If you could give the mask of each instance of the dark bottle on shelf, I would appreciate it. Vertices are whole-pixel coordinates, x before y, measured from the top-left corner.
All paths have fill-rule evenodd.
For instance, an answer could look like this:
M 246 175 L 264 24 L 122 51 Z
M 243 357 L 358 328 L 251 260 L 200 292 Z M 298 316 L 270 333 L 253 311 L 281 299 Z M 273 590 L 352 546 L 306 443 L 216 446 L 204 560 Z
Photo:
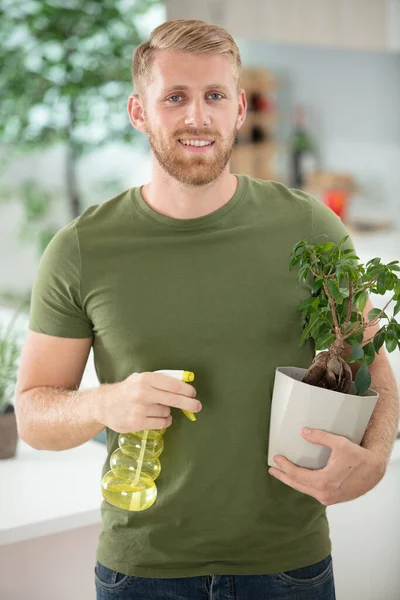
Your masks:
M 305 122 L 305 111 L 303 107 L 297 106 L 294 112 L 294 130 L 290 142 L 291 170 L 291 186 L 300 189 L 304 188 L 307 180 L 308 175 L 316 170 L 317 165 L 316 146 Z

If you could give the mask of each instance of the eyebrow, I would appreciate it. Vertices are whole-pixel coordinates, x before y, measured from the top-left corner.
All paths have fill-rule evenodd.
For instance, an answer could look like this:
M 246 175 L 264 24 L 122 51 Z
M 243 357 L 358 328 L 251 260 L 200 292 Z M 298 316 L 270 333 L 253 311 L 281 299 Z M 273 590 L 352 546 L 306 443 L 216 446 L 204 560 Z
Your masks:
M 185 85 L 181 85 L 177 84 L 177 85 L 167 87 L 162 90 L 162 94 L 166 94 L 171 92 L 174 91 L 181 90 L 185 90 L 189 89 L 189 86 Z M 208 85 L 203 89 L 217 88 L 229 93 L 229 89 L 226 85 L 218 83 L 213 83 Z

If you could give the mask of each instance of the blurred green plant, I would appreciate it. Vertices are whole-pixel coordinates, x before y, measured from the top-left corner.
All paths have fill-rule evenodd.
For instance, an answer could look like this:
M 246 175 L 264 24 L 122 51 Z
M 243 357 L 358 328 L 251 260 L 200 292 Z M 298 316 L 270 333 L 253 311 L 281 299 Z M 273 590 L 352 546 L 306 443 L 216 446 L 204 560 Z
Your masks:
M 0 41 L 0 86 L 1 92 L 0 115 L 0 138 L 4 147 L 3 164 L 18 152 L 36 151 L 60 142 L 65 143 L 65 166 L 67 195 L 72 219 L 82 212 L 82 198 L 77 179 L 77 164 L 82 154 L 112 141 L 131 143 L 140 137 L 130 124 L 126 109 L 127 99 L 132 90 L 130 70 L 133 49 L 145 39 L 140 30 L 140 24 L 152 8 L 163 4 L 157 0 L 48 0 L 3 0 L 0 11 L 2 30 Z
M 19 231 L 19 236 L 22 241 L 33 244 L 36 248 L 37 252 L 41 256 L 54 235 L 64 224 L 62 216 L 55 214 L 56 210 L 55 203 L 62 196 L 62 192 L 54 193 L 37 182 L 30 179 L 25 181 L 17 187 L 11 188 L 1 188 L 0 203 L 19 202 L 22 209 L 22 216 Z M 122 188 L 122 184 L 119 178 L 98 180 L 91 185 L 91 198 L 95 197 L 102 201 L 102 196 L 116 195 Z
M 59 228 L 50 222 L 51 206 L 54 197 L 51 193 L 36 182 L 32 180 L 27 180 L 21 184 L 18 191 L 19 198 L 21 202 L 23 210 L 23 215 L 19 233 L 20 237 L 23 241 L 33 243 L 41 256 L 48 244 Z
M 14 326 L 20 311 L 16 311 L 8 326 L 4 328 L 0 324 L 0 413 L 6 412 L 9 406 L 12 405 L 12 400 L 14 393 L 17 380 L 18 365 L 18 361 L 21 349 L 17 336 L 14 330 Z

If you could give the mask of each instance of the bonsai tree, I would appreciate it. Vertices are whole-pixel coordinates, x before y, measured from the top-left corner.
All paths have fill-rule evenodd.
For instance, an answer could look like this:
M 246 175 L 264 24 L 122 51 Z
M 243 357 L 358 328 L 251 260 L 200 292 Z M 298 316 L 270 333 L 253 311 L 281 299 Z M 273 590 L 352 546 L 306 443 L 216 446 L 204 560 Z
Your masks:
M 346 235 L 338 245 L 330 241 L 321 245 L 311 243 L 307 240 L 301 240 L 294 247 L 290 256 L 289 271 L 299 264 L 298 279 L 311 286 L 311 297 L 299 303 L 299 310 L 305 314 L 305 322 L 300 341 L 302 346 L 309 337 L 315 341 L 315 351 L 321 351 L 314 359 L 304 376 L 302 381 L 311 385 L 349 394 L 352 382 L 352 372 L 348 363 L 360 361 L 360 366 L 354 381 L 357 395 L 360 395 L 368 389 L 371 382 L 371 378 L 368 367 L 374 360 L 376 354 L 384 343 L 389 353 L 400 347 L 400 326 L 395 319 L 395 315 L 400 311 L 400 280 L 395 272 L 399 272 L 398 260 L 383 265 L 380 258 L 373 258 L 364 265 L 356 262 L 359 258 L 351 248 L 343 249 L 343 245 L 350 236 Z M 368 313 L 368 321 L 364 319 L 363 312 L 370 293 L 383 295 L 388 291 L 393 291 L 393 296 L 382 309 L 375 308 Z M 363 341 L 365 329 L 377 323 L 382 319 L 388 320 L 371 338 Z M 346 343 L 352 345 L 352 351 L 347 361 L 341 357 Z M 392 300 L 396 302 L 393 312 L 393 317 L 389 318 L 385 311 Z

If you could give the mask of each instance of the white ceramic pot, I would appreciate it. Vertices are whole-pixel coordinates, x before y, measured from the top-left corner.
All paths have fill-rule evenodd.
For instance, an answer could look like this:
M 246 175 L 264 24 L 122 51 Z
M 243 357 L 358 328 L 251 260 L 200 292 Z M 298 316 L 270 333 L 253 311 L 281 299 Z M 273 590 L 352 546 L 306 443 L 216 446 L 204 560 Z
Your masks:
M 273 456 L 279 455 L 285 456 L 292 462 L 299 466 L 311 469 L 319 469 L 325 467 L 332 452 L 329 448 L 309 442 L 301 436 L 301 428 L 306 427 L 319 429 L 346 437 L 355 444 L 360 444 L 380 394 L 369 388 L 361 396 L 357 395 L 354 382 L 348 394 L 314 386 L 301 382 L 307 369 L 289 366 L 276 368 L 272 401 L 268 458 L 268 466 L 278 466 L 273 460 Z

